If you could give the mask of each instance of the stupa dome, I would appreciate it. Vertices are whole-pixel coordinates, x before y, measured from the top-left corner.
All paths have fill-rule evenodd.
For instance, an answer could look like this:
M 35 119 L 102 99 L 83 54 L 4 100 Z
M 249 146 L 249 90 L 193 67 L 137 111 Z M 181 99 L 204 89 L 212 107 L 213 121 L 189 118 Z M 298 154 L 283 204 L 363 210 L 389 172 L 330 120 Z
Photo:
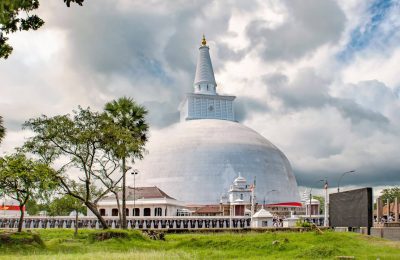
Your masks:
M 164 129 L 161 133 L 151 136 L 147 147 L 148 153 L 143 160 L 136 163 L 139 173 L 136 177 L 136 186 L 147 186 L 156 185 L 168 194 L 176 199 L 190 203 L 207 204 L 214 204 L 219 203 L 222 194 L 227 192 L 233 180 L 237 178 L 238 174 L 252 183 L 256 178 L 256 188 L 255 192 L 259 203 L 266 198 L 268 203 L 291 202 L 299 202 L 299 196 L 296 181 L 289 162 L 285 155 L 269 141 L 255 131 L 239 123 L 227 120 L 209 119 L 200 119 L 181 122 Z

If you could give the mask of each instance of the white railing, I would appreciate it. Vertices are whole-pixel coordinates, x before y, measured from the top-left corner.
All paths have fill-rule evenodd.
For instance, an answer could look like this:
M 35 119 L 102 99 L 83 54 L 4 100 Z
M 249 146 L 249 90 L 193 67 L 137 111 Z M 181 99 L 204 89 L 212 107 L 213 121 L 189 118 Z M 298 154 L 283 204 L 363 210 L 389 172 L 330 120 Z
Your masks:
M 159 217 L 127 217 L 127 224 L 129 229 L 192 229 L 213 228 L 217 229 L 232 228 L 250 228 L 250 217 L 238 216 L 234 217 L 224 216 L 161 216 Z M 74 228 L 78 224 L 78 228 L 91 228 L 98 229 L 102 227 L 97 218 L 89 216 L 79 217 L 77 224 L 74 216 L 59 216 L 55 217 L 29 216 L 23 219 L 23 228 Z M 17 228 L 19 221 L 19 217 L 0 217 L 0 228 Z M 104 217 L 104 218 L 109 228 L 120 228 L 120 222 L 118 217 Z

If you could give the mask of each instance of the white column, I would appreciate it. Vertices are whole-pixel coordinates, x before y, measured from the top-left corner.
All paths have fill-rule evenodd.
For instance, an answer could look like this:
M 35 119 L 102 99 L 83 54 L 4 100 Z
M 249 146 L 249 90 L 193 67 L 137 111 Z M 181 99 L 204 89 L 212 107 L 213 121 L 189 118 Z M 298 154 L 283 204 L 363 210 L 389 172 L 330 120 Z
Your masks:
M 382 201 L 381 197 L 378 197 L 376 201 L 377 209 L 377 222 L 380 222 L 383 215 L 382 205 Z
M 324 219 L 324 226 L 327 227 L 329 226 L 329 206 L 328 189 L 328 184 L 326 181 L 325 186 L 325 196 Z
M 388 221 L 390 214 L 390 201 L 391 200 L 387 199 L 387 221 Z

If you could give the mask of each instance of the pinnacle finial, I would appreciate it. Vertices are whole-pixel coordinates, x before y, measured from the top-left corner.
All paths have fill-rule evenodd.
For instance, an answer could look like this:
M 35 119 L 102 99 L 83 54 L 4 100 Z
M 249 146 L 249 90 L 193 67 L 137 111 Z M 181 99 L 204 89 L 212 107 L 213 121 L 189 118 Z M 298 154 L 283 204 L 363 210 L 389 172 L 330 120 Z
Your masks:
M 203 35 L 202 42 L 201 41 L 202 45 L 202 46 L 206 46 L 206 42 L 207 44 L 204 33 Z

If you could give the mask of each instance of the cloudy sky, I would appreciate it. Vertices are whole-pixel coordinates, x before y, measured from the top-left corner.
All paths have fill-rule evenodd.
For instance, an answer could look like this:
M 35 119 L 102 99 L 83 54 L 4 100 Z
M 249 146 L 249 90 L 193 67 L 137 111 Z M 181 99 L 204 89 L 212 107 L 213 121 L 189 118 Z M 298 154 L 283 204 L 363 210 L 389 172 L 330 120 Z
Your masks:
M 8 153 L 21 144 L 30 133 L 21 130 L 21 124 L 28 119 L 42 114 L 51 115 L 68 113 L 79 105 L 101 109 L 106 102 L 122 96 L 130 96 L 150 110 L 149 119 L 153 131 L 158 131 L 180 120 L 177 108 L 184 94 L 192 89 L 199 44 L 204 32 L 208 40 L 219 92 L 237 96 L 235 111 L 240 122 L 258 131 L 282 150 L 290 160 L 299 185 L 317 187 L 316 180 L 327 177 L 332 186 L 336 185 L 341 173 L 355 169 L 356 173 L 345 177 L 343 184 L 349 187 L 370 186 L 381 188 L 400 184 L 400 82 L 398 62 L 400 58 L 400 1 L 364 0 L 232 1 L 86 0 L 83 7 L 75 6 L 67 8 L 62 1 L 42 1 L 38 13 L 47 23 L 37 32 L 23 32 L 10 36 L 15 50 L 9 60 L 0 60 L 0 113 L 4 118 L 8 133 L 0 148 L 0 154 Z

